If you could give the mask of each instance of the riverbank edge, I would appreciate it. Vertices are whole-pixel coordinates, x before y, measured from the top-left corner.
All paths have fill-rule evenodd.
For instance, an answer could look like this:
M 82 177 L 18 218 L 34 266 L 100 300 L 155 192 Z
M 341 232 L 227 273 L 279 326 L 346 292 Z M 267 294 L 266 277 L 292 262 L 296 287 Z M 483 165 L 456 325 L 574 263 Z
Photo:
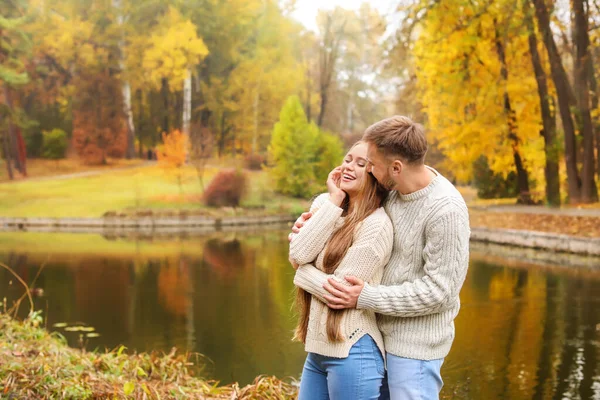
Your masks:
M 22 218 L 8 217 L 0 217 L 0 231 L 20 231 L 67 232 L 84 232 L 89 231 L 95 233 L 98 229 L 106 231 L 132 230 L 142 232 L 149 232 L 163 228 L 169 229 L 176 228 L 212 228 L 217 230 L 221 227 L 244 226 L 255 226 L 292 223 L 298 217 L 290 214 L 268 215 L 211 217 L 207 216 L 189 216 L 184 214 L 179 216 L 162 217 L 158 216 L 138 217 L 69 218 L 44 218 L 26 217 Z
M 93 233 L 111 237 L 130 236 L 148 237 L 153 235 L 176 234 L 180 233 L 186 235 L 203 234 L 217 231 L 242 229 L 250 227 L 281 226 L 289 225 L 296 219 L 295 215 L 284 214 L 280 215 L 256 216 L 230 216 L 218 217 L 196 216 L 123 218 L 117 217 L 91 218 L 24 218 L 0 217 L 0 230 L 5 232 L 28 231 L 56 233 Z M 496 228 L 471 227 L 471 241 L 485 242 L 576 254 L 600 256 L 600 238 L 588 238 L 569 235 L 534 231 Z
M 474 241 L 491 243 L 521 247 L 584 255 L 600 256 L 600 238 L 588 238 L 562 234 L 558 234 L 534 231 L 507 229 L 494 229 L 478 227 L 473 227 L 471 230 L 471 240 Z

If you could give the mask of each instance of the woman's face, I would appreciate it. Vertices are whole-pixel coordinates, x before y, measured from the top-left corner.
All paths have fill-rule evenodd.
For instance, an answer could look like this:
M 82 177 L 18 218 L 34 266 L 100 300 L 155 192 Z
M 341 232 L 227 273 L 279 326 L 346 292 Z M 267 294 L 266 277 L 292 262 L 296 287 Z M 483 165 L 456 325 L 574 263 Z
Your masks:
M 341 168 L 342 173 L 340 183 L 340 188 L 350 195 L 356 194 L 362 186 L 363 179 L 366 179 L 367 157 L 367 144 L 361 142 L 350 149 L 348 153 L 345 156 Z

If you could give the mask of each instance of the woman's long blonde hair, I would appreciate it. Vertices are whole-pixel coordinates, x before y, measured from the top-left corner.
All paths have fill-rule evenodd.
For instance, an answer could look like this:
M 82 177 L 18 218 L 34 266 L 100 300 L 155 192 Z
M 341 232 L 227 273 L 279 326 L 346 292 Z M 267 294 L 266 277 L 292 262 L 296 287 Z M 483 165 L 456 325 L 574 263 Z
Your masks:
M 381 206 L 387 195 L 388 191 L 381 185 L 377 181 L 372 174 L 365 171 L 364 178 L 356 196 L 351 205 L 348 194 L 342 205 L 346 218 L 342 226 L 333 234 L 326 247 L 323 263 L 325 273 L 332 274 L 337 268 L 348 250 L 353 245 L 354 232 L 359 223 Z M 311 300 L 312 295 L 300 288 L 296 288 L 296 307 L 299 314 L 299 320 L 295 332 L 294 339 L 305 343 L 309 319 Z M 327 337 L 332 342 L 339 342 L 344 341 L 340 327 L 342 318 L 346 310 L 327 309 Z M 351 148 L 364 142 L 358 140 Z

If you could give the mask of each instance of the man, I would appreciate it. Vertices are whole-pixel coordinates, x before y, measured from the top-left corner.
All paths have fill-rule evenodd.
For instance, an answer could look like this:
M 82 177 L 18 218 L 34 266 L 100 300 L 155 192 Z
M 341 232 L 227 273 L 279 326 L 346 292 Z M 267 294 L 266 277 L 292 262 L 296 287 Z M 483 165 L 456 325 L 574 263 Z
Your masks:
M 424 163 L 427 146 L 423 127 L 405 116 L 395 116 L 375 123 L 366 130 L 362 139 L 368 143 L 368 158 L 371 174 L 391 191 L 384 207 L 394 225 L 394 246 L 390 260 L 385 270 L 381 286 L 372 286 L 355 277 L 346 276 L 344 280 L 328 275 L 311 265 L 299 266 L 296 277 L 322 286 L 331 294 L 325 298 L 332 309 L 354 308 L 371 310 L 378 313 L 378 325 L 383 334 L 387 356 L 387 379 L 382 388 L 382 397 L 395 400 L 438 399 L 443 384 L 440 372 L 441 366 L 451 347 L 454 337 L 454 320 L 460 308 L 459 292 L 465 279 L 468 265 L 470 228 L 467 207 L 461 195 L 447 179 Z M 297 232 L 311 215 L 305 212 L 296 223 L 292 231 Z

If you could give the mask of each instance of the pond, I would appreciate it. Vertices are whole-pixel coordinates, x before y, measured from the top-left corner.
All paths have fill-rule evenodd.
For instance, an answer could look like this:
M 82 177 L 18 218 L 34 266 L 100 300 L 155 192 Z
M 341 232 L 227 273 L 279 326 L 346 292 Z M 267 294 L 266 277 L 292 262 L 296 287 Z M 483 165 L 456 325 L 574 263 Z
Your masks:
M 38 275 L 35 286 L 44 290 L 36 299 L 36 307 L 43 312 L 48 328 L 63 333 L 71 345 L 89 348 L 114 348 L 122 344 L 132 351 L 169 351 L 173 348 L 201 353 L 207 357 L 205 374 L 224 383 L 237 381 L 244 386 L 260 374 L 299 377 L 305 356 L 302 346 L 290 340 L 295 323 L 291 304 L 293 297 L 293 271 L 287 261 L 287 228 L 251 232 L 212 233 L 204 236 L 133 239 L 105 238 L 98 235 L 30 233 L 0 233 L 0 260 L 8 264 L 29 283 Z M 591 258 L 576 258 L 473 243 L 470 269 L 461 293 L 462 307 L 456 322 L 456 340 L 442 370 L 445 383 L 442 398 L 450 399 L 600 399 L 600 260 Z M 0 269 L 0 297 L 7 297 L 9 304 L 23 292 L 7 271 Z M 81 324 L 94 328 L 99 336 L 67 331 L 56 323 Z

